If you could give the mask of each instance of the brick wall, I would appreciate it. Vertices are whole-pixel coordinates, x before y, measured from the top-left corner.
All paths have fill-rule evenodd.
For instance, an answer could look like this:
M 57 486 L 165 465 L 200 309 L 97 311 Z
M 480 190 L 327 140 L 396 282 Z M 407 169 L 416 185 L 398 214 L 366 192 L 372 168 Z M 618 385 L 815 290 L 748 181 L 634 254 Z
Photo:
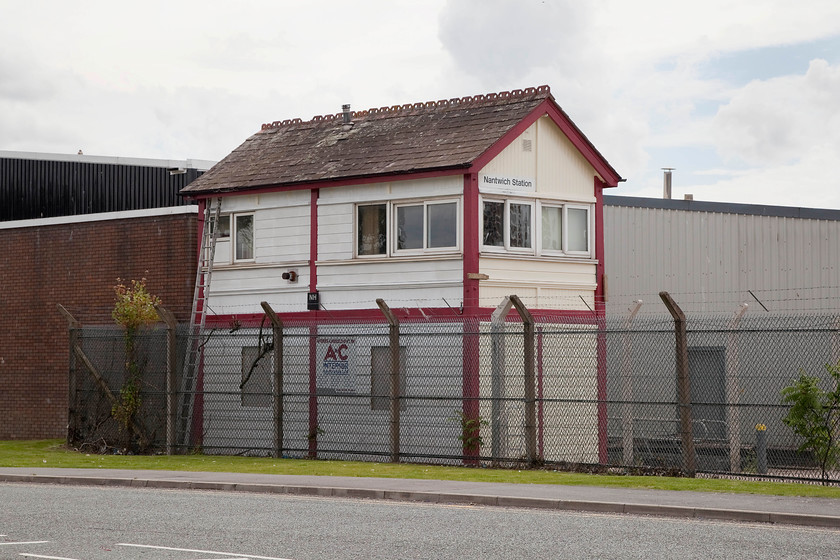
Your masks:
M 148 290 L 161 298 L 164 306 L 174 312 L 179 321 L 189 320 L 196 263 L 196 214 L 176 214 L 79 223 L 0 229 L 0 400 L 0 439 L 40 439 L 65 437 L 67 422 L 68 338 L 67 322 L 55 307 L 60 302 L 83 324 L 113 324 L 110 314 L 114 300 L 113 288 L 118 277 L 126 280 L 146 278 Z

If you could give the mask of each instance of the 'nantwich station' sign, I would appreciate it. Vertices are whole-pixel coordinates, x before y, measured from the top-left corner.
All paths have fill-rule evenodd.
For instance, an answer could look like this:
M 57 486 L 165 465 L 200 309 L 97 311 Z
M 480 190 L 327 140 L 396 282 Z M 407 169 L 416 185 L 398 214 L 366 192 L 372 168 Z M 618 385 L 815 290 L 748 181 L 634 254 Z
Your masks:
M 526 192 L 534 192 L 536 189 L 534 179 L 526 178 L 495 175 L 479 174 L 479 190 L 483 192 L 517 193 Z

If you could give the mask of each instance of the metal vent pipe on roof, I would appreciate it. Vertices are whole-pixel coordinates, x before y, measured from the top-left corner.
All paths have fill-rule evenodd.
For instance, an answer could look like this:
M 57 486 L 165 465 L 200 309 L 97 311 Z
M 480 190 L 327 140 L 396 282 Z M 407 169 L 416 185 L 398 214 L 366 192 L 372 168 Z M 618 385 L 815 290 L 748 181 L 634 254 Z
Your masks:
M 672 199 L 672 171 L 676 168 L 662 168 L 664 172 L 663 195 L 663 199 Z
M 352 115 L 350 109 L 350 104 L 343 104 L 342 107 L 343 116 L 343 120 L 344 124 L 348 124 L 352 122 Z

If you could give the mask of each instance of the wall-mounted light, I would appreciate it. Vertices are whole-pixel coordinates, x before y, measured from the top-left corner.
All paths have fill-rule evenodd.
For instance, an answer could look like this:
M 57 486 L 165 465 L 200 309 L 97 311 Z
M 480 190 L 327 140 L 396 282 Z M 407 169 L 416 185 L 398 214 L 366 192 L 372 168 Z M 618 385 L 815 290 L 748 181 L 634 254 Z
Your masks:
M 290 270 L 282 273 L 281 278 L 290 282 L 291 283 L 296 283 L 298 278 L 298 273 L 294 270 Z

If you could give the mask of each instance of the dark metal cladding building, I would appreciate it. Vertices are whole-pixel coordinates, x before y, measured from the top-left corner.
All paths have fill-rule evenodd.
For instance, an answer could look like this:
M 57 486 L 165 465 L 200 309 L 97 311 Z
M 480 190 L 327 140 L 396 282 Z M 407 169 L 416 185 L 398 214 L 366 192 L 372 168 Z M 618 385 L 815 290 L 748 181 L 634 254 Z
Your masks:
M 20 220 L 179 206 L 193 203 L 177 193 L 211 167 L 214 162 L 199 160 L 169 160 L 18 152 L 0 151 L 0 221 Z

